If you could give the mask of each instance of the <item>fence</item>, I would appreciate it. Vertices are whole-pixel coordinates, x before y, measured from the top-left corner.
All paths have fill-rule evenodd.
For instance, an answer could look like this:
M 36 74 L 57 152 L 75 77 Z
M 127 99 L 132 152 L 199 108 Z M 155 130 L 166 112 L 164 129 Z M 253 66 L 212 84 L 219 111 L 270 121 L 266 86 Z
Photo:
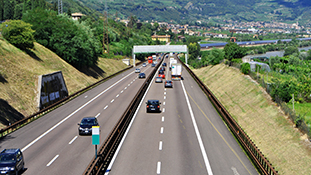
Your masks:
M 273 98 L 279 107 L 280 105 L 280 107 L 285 114 L 289 116 L 290 120 L 294 123 L 295 123 L 296 127 L 303 133 L 308 135 L 308 138 L 311 138 L 311 135 L 309 126 L 305 123 L 304 118 L 304 117 L 298 114 L 298 115 L 290 108 L 287 105 L 282 99 L 277 96 Z M 273 90 L 271 84 L 266 82 L 264 78 L 264 75 L 263 77 L 254 72 L 250 72 L 250 74 L 249 74 L 252 78 L 252 79 L 257 81 L 266 91 L 270 96 Z

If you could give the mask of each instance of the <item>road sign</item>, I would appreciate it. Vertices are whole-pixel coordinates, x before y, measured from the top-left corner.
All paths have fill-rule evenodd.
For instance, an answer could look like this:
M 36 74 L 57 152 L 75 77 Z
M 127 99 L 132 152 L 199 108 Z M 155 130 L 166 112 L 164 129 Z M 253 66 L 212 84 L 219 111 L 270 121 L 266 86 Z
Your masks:
M 99 145 L 100 143 L 100 133 L 99 135 L 100 131 L 100 127 L 98 126 L 92 126 L 92 145 Z

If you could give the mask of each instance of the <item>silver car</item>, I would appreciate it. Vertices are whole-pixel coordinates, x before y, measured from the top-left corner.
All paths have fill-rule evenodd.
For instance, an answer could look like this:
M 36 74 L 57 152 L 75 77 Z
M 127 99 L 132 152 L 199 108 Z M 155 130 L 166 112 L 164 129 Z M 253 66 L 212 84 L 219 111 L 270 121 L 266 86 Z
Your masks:
M 136 68 L 135 71 L 135 73 L 140 73 L 140 69 L 138 68 Z
M 162 77 L 156 77 L 155 79 L 155 83 L 162 83 L 163 82 Z

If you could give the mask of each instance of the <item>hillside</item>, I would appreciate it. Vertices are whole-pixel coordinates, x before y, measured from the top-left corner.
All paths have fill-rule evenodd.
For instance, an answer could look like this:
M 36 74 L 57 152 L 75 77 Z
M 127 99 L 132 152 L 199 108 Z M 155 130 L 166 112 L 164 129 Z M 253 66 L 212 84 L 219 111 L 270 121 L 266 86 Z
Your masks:
M 264 21 L 295 22 L 299 21 L 301 23 L 306 24 L 311 22 L 309 17 L 311 13 L 311 0 L 179 0 L 151 1 L 135 0 L 107 0 L 108 14 L 115 17 L 116 16 L 125 19 L 132 15 L 136 15 L 141 21 L 151 20 L 171 22 L 191 21 L 200 20 L 207 22 L 212 21 L 222 22 L 222 20 L 253 21 Z M 82 3 L 88 7 L 103 13 L 105 9 L 104 1 L 98 0 L 89 1 L 85 0 L 76 1 Z M 64 0 L 65 3 L 70 0 Z
M 36 106 L 37 86 L 38 75 L 51 73 L 57 71 L 62 71 L 69 93 L 69 95 L 79 90 L 100 80 L 101 79 L 127 67 L 121 60 L 100 58 L 99 57 L 98 66 L 87 69 L 81 70 L 80 71 L 68 64 L 55 54 L 36 42 L 34 49 L 28 52 L 21 51 L 4 40 L 0 38 L 0 97 L 0 124 L 0 128 L 2 128 L 3 124 L 7 125 L 16 121 L 37 111 Z
M 199 69 L 193 70 L 196 75 L 206 84 L 226 108 L 244 130 L 273 165 L 280 174 L 289 175 L 296 174 L 294 175 L 302 174 L 300 175 L 310 174 L 311 168 L 311 145 L 306 136 L 302 136 L 290 121 L 271 100 L 270 96 L 255 82 L 247 76 L 244 75 L 237 69 L 221 64 L 214 66 L 210 66 Z

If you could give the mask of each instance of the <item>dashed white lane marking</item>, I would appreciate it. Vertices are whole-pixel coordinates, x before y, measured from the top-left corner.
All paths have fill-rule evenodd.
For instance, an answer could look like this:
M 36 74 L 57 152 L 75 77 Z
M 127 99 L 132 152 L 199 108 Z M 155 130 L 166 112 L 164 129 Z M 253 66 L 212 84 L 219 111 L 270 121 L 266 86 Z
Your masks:
M 63 119 L 55 125 L 42 134 L 38 137 L 23 148 L 22 149 L 21 151 L 23 152 L 28 149 L 28 148 L 34 144 L 46 135 L 52 131 L 57 127 L 63 123 L 72 116 L 89 104 L 103 94 L 116 85 L 132 74 L 134 73 L 132 72 L 121 79 L 103 91 L 101 92 L 93 98 L 86 103 L 84 104 L 69 115 Z
M 163 105 L 165 105 L 165 102 L 163 102 Z
M 123 93 L 123 89 L 122 91 L 119 93 Z
M 160 133 L 163 134 L 164 129 L 165 128 L 161 127 Z
M 87 98 L 88 96 L 87 95 L 83 98 Z
M 164 96 L 164 99 L 166 99 L 166 96 Z
M 235 167 L 231 167 L 232 171 L 233 171 L 234 175 L 240 175 Z
M 104 109 L 107 109 L 108 107 L 108 105 L 106 105 Z
M 127 89 L 127 87 L 123 88 L 126 89 Z
M 164 95 L 166 95 L 166 92 L 164 92 Z
M 130 84 L 127 85 L 130 86 Z
M 133 82 L 134 81 L 131 81 L 131 85 Z
M 163 108 L 163 112 L 165 112 L 165 108 Z
M 50 166 L 59 156 L 60 155 L 56 155 L 46 166 Z
M 162 148 L 162 141 L 160 141 L 159 144 L 159 149 L 161 152 Z
M 114 99 L 112 99 L 111 102 L 112 104 L 114 101 Z
M 164 90 L 166 91 L 166 87 Z
M 116 97 L 117 99 L 119 97 L 119 93 Z
M 162 116 L 162 122 L 164 122 L 164 116 Z
M 96 118 L 101 114 L 99 113 L 94 117 Z
M 134 82 L 136 79 L 133 79 Z
M 161 168 L 161 162 L 158 162 L 157 165 L 157 174 L 160 174 Z
M 71 144 L 75 141 L 78 136 L 76 136 L 68 143 Z

